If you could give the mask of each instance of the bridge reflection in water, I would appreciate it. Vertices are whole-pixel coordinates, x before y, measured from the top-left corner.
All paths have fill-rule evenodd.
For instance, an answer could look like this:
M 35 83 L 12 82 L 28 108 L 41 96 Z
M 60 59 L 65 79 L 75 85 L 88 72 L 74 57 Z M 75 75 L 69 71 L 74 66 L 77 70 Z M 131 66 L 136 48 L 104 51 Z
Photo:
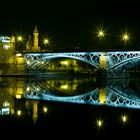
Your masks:
M 94 77 L 88 76 L 84 77 L 76 76 L 78 77 L 71 76 L 61 77 L 53 77 L 53 78 L 45 76 L 39 77 L 21 77 L 17 78 L 2 77 L 1 80 L 0 87 L 1 95 L 8 94 L 12 95 L 13 96 L 18 99 L 22 99 L 41 100 L 51 101 L 66 102 L 74 103 L 87 104 L 102 105 L 132 108 L 140 108 L 140 98 L 139 94 L 138 85 L 134 84 L 135 80 L 137 84 L 138 83 L 136 80 L 130 79 L 118 79 L 98 80 Z
M 56 76 L 50 77 L 42 75 L 35 77 L 1 77 L 0 86 L 0 115 L 11 115 L 19 117 L 19 116 L 24 114 L 32 116 L 32 120 L 34 120 L 34 124 L 37 121 L 39 113 L 44 112 L 45 114 L 48 110 L 47 104 L 52 102 L 56 103 L 70 103 L 74 105 L 77 104 L 84 104 L 98 106 L 108 106 L 126 108 L 131 108 L 140 109 L 140 91 L 138 83 L 139 83 L 139 79 L 121 79 L 123 80 L 118 79 L 98 80 L 94 77 L 88 76 L 76 76 L 68 75 L 64 77 L 60 76 L 54 77 Z M 42 102 L 44 103 L 41 105 L 42 111 L 40 111 L 39 107 Z
M 74 78 L 74 79 L 67 80 L 61 79 L 63 80 L 57 79 L 53 79 L 49 80 L 45 79 L 44 80 L 40 79 L 36 80 L 32 79 L 28 80 L 31 82 L 26 82 L 25 86 L 24 87 L 24 95 L 23 93 L 24 98 L 31 99 L 40 100 L 55 101 L 66 102 L 77 103 L 86 104 L 103 105 L 119 107 L 136 108 L 140 108 L 140 100 L 139 93 L 135 92 L 135 90 L 129 87 L 130 83 L 131 82 L 127 79 L 117 80 L 108 79 L 108 81 L 99 81 L 105 83 L 103 86 L 99 84 L 97 80 L 93 78 L 78 79 Z

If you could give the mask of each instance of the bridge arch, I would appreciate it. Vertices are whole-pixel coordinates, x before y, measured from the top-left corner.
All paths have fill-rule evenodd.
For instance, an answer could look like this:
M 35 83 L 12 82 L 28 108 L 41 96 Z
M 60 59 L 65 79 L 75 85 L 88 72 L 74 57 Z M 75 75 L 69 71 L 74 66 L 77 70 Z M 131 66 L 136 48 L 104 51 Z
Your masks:
M 132 68 L 138 65 L 140 65 L 140 56 L 136 56 L 138 57 L 129 58 L 122 61 L 114 65 L 110 68 L 109 67 L 109 71 L 113 71 L 111 70 L 116 71 L 120 71 L 118 72 L 123 71 L 127 71 L 127 70 Z
M 93 66 L 97 69 L 99 69 L 99 62 L 100 54 L 102 53 L 98 52 L 77 52 L 75 53 L 29 53 L 25 54 L 24 58 L 26 67 L 30 69 L 32 69 L 34 66 L 35 68 L 40 67 L 44 64 L 45 66 L 44 62 L 48 62 L 61 58 L 65 58 L 78 60 L 84 62 Z

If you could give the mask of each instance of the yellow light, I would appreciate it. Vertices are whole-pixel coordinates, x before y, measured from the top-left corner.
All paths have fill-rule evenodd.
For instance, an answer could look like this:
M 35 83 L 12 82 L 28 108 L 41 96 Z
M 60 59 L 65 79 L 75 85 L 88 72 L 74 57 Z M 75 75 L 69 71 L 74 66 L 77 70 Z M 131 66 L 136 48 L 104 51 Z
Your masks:
M 64 89 L 67 90 L 68 89 L 68 85 L 64 84 L 66 85 L 62 85 L 61 84 L 60 89 Z
M 27 61 L 27 64 L 30 64 L 30 61 Z
M 6 100 L 3 104 L 3 107 L 7 107 L 10 106 L 10 103 L 7 101 Z
M 21 87 L 22 88 L 17 88 L 16 91 L 17 94 L 23 94 L 23 88 Z
M 49 40 L 48 39 L 44 39 L 44 44 L 48 44 L 49 42 Z
M 106 89 L 100 89 L 99 92 L 99 102 L 102 104 L 106 103 Z
M 122 121 L 125 123 L 127 120 L 127 116 L 123 115 L 122 117 Z
M 18 116 L 21 116 L 21 110 L 18 110 L 17 113 Z
M 17 99 L 21 99 L 21 94 L 17 94 L 16 97 Z
M 43 109 L 43 110 L 45 114 L 48 110 L 48 108 L 44 106 Z
M 22 57 L 16 57 L 16 60 L 17 64 L 24 64 L 24 58 Z
M 15 111 L 14 108 L 11 108 L 10 113 L 11 111 L 11 115 L 14 115 Z
M 7 50 L 10 48 L 10 45 L 3 45 L 3 47 L 6 51 Z
M 98 31 L 98 35 L 97 36 L 101 38 L 105 36 L 105 34 L 103 30 L 102 29 Z
M 21 53 L 17 53 L 16 56 L 18 57 L 22 56 Z
M 129 34 L 128 33 L 124 33 L 122 36 L 122 40 L 126 41 L 125 42 L 129 40 Z
M 61 63 L 60 61 L 61 65 L 68 65 L 70 63 L 67 61 L 61 61 Z
M 13 35 L 11 38 L 11 42 L 14 43 L 15 41 L 15 37 Z
M 74 85 L 73 83 L 72 89 L 75 90 L 77 89 L 77 83 L 75 83 Z
M 27 91 L 29 92 L 30 91 L 30 87 L 27 87 L 26 90 Z
M 97 126 L 100 127 L 102 126 L 103 122 L 102 120 L 97 120 Z
M 22 37 L 20 36 L 18 36 L 17 39 L 17 41 L 22 41 Z

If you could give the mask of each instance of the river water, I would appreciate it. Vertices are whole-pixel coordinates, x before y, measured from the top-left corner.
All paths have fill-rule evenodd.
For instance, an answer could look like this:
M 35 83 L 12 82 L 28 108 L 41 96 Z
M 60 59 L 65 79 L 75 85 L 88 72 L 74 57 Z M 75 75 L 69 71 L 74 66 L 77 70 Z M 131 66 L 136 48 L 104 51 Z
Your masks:
M 140 85 L 139 87 L 140 80 L 139 78 L 123 79 L 98 79 L 92 75 L 55 75 L 50 75 L 24 76 L 10 76 L 12 77 L 4 76 L 0 77 L 0 129 L 29 128 L 40 128 L 44 129 L 48 131 L 66 131 L 74 133 L 78 130 L 84 133 L 86 129 L 87 133 L 88 134 L 105 132 L 113 130 L 115 131 L 130 130 L 135 128 L 135 126 L 140 124 L 139 120 L 140 108 Z M 98 120 L 102 121 L 103 126 L 100 129 L 98 125 Z M 122 116 L 126 114 L 127 121 L 123 123 Z

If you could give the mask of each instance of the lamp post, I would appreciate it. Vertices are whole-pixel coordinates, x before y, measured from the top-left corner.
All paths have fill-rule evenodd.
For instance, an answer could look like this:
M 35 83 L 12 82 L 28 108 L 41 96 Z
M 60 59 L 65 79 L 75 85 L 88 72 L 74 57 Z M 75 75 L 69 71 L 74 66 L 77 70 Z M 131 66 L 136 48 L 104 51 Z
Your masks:
M 122 34 L 122 37 L 121 35 L 123 42 L 124 40 L 125 46 L 126 44 L 129 40 L 130 39 L 130 35 L 126 32 Z
M 17 39 L 18 42 L 21 42 L 23 40 L 22 36 L 18 36 Z
M 98 33 L 98 35 L 96 35 L 100 38 L 102 38 L 106 35 L 105 34 L 103 30 L 99 30 Z
M 17 51 L 23 51 L 23 43 L 22 45 L 23 41 L 23 38 L 20 34 L 18 37 L 17 35 L 16 41 Z
M 101 46 L 102 43 L 103 38 L 104 40 L 105 35 L 105 31 L 102 29 L 98 29 L 97 36 L 99 39 L 99 47 L 103 48 L 102 47 L 102 44 Z
M 45 46 L 45 49 L 46 51 L 46 47 L 49 43 L 49 41 L 46 37 L 43 42 Z

